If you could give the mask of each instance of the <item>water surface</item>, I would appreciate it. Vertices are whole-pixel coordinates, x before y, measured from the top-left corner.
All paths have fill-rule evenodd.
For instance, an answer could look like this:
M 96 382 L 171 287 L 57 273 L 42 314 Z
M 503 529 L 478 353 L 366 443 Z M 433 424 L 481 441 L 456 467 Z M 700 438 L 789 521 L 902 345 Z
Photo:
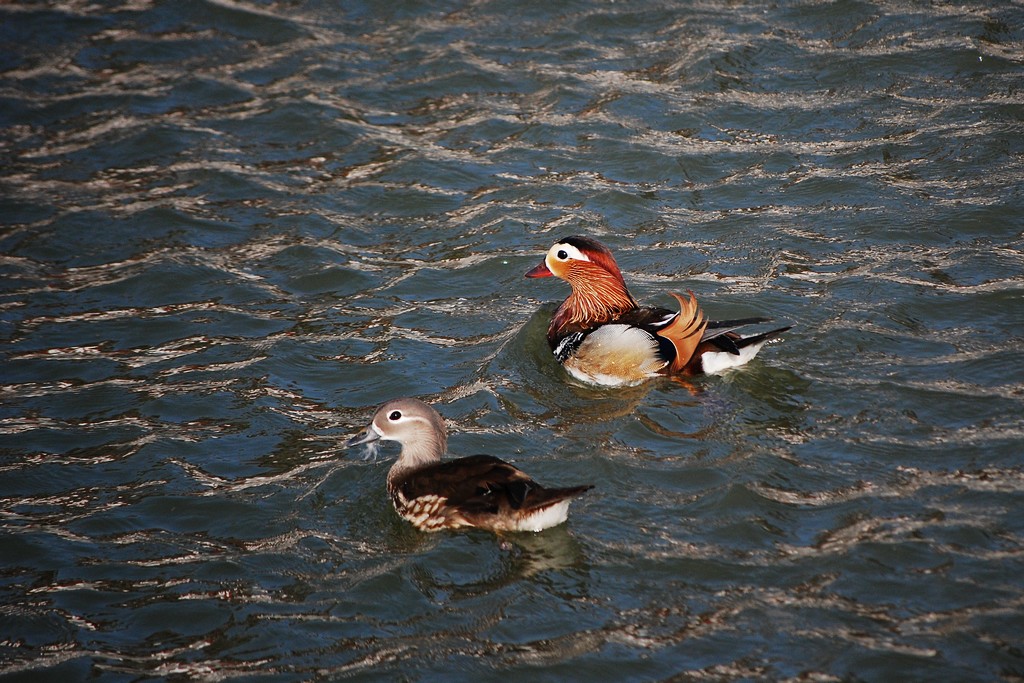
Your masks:
M 1019 3 L 743 2 L 153 2 L 0 4 L 0 676 L 7 680 L 545 680 L 1019 680 L 1024 674 L 1024 408 L 1024 12 Z M 557 238 L 588 233 L 611 246 L 639 300 L 668 305 L 667 292 L 692 289 L 713 318 L 769 314 L 796 327 L 743 370 L 689 384 L 661 380 L 618 392 L 571 383 L 548 354 L 543 331 L 564 284 L 521 277 Z M 550 484 L 596 483 L 563 526 L 537 535 L 418 534 L 396 517 L 382 490 L 394 449 L 348 452 L 340 448 L 383 401 L 403 394 L 426 398 L 449 420 L 453 453 L 493 452 Z

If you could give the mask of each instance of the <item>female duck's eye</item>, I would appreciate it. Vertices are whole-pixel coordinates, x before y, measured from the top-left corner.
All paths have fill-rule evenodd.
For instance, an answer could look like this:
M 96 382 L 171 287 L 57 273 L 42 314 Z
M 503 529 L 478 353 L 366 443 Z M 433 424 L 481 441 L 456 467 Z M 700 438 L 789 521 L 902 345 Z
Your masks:
M 396 411 L 391 412 L 388 417 L 390 421 L 396 421 L 400 419 L 402 417 L 402 413 L 400 411 L 394 410 Z
M 556 257 L 560 260 L 566 260 L 568 257 L 568 253 L 564 250 L 560 250 L 556 253 Z

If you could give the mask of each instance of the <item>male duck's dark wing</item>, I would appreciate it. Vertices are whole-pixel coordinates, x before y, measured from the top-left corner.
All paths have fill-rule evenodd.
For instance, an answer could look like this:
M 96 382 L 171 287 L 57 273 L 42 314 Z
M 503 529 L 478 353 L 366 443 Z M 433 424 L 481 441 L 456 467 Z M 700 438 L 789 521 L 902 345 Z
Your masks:
M 747 325 L 771 322 L 772 318 L 762 317 L 753 317 L 749 318 L 721 321 L 711 321 L 710 320 L 700 342 L 710 341 L 719 349 L 736 355 L 740 354 L 740 348 L 771 338 L 789 330 L 791 326 L 780 328 L 761 334 L 745 337 L 735 333 L 735 330 Z
M 643 329 L 653 334 L 672 322 L 678 313 L 662 307 L 638 307 L 625 313 L 610 321 L 609 324 L 625 324 Z

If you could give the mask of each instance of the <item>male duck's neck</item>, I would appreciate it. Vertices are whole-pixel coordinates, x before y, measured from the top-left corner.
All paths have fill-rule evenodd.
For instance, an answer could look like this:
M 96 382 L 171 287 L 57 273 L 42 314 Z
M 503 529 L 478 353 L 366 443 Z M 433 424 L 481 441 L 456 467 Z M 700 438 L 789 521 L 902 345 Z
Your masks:
M 609 272 L 602 272 L 598 274 L 590 272 L 585 281 L 570 281 L 572 292 L 559 308 L 556 314 L 560 327 L 567 325 L 579 326 L 585 328 L 605 323 L 637 307 L 637 303 L 630 294 L 621 278 Z

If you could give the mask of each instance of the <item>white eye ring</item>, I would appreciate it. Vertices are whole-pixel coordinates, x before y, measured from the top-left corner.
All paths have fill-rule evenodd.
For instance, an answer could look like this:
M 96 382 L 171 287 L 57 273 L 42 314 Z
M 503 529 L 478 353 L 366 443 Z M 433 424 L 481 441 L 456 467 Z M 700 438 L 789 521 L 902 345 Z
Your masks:
M 559 243 L 552 246 L 547 255 L 554 261 L 563 262 L 570 260 L 591 261 L 588 257 L 577 248 L 570 244 L 566 243 Z

